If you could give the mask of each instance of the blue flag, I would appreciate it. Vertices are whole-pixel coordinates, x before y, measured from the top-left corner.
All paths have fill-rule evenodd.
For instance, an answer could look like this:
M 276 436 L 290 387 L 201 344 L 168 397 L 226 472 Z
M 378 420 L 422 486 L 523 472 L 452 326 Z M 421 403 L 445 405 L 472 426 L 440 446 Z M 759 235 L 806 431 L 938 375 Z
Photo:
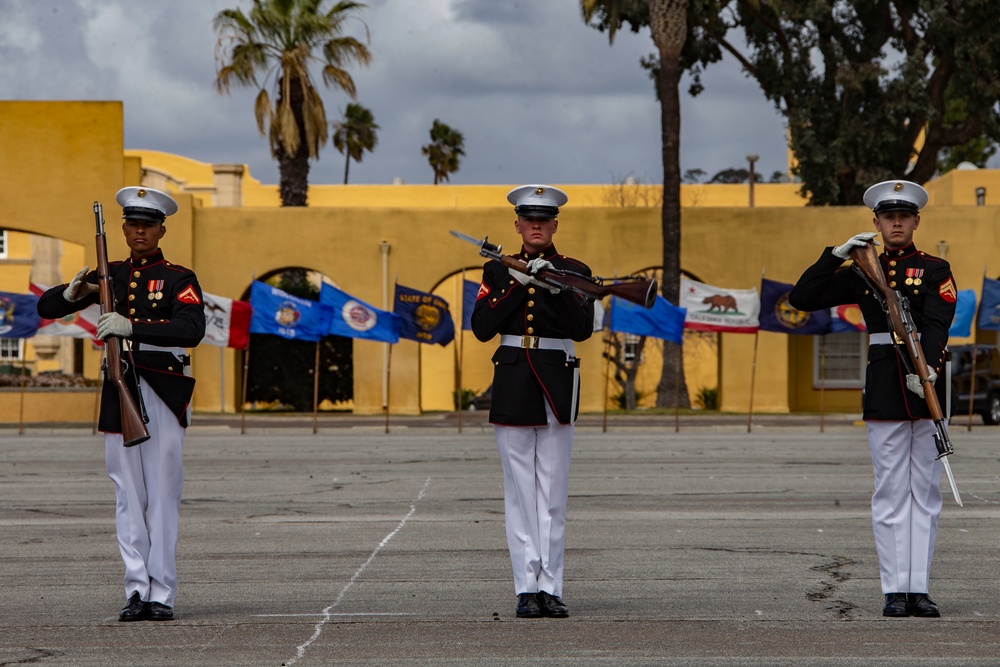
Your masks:
M 649 309 L 615 297 L 611 300 L 609 329 L 613 331 L 660 338 L 668 340 L 678 344 L 682 343 L 686 309 L 674 306 L 661 296 L 657 295 L 654 305 Z
M 480 285 L 471 281 L 463 280 L 462 328 L 464 330 L 472 330 L 472 315 L 479 291 Z
M 1000 330 L 1000 280 L 989 279 L 984 276 L 981 300 L 978 319 L 978 327 L 981 329 L 994 330 Z
M 377 309 L 331 285 L 323 282 L 320 294 L 320 301 L 333 309 L 332 318 L 328 334 L 332 335 L 393 343 L 399 342 L 400 318 L 393 313 Z
M 41 323 L 41 319 L 37 312 L 38 297 L 30 294 L 19 294 L 0 292 L 0 337 L 7 338 L 29 338 L 35 335 Z
M 251 288 L 250 303 L 253 310 L 249 329 L 250 333 L 260 333 L 276 335 L 287 339 L 309 341 L 317 341 L 327 334 L 333 312 L 332 307 L 319 302 L 291 295 L 277 288 L 255 280 Z
M 399 337 L 411 339 L 424 343 L 437 343 L 443 346 L 451 342 L 455 335 L 455 327 L 451 316 L 448 302 L 440 297 L 396 284 L 394 311 L 402 320 Z
M 976 299 L 974 290 L 970 289 L 966 290 L 960 290 L 957 295 L 956 308 L 954 318 L 948 333 L 949 337 L 966 337 L 971 336 L 971 328 L 974 317 L 976 306 Z
M 797 310 L 788 304 L 788 295 L 794 285 L 766 279 L 762 279 L 761 292 L 760 330 L 781 333 L 803 335 L 821 335 L 831 332 L 831 317 L 828 309 L 811 312 Z

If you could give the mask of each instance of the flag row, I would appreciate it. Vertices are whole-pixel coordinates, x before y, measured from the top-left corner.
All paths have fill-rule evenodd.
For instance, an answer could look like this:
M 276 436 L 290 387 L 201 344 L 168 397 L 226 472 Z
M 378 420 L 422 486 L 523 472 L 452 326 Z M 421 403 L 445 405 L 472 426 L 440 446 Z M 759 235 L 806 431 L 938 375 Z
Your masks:
M 318 300 L 304 299 L 259 281 L 253 281 L 249 303 L 205 293 L 206 333 L 205 344 L 245 349 L 251 333 L 271 334 L 294 340 L 315 341 L 330 335 L 393 343 L 402 338 L 430 344 L 448 345 L 455 337 L 455 326 L 448 301 L 440 296 L 396 284 L 393 311 L 382 311 L 324 281 Z M 608 327 L 611 331 L 656 337 L 680 343 L 685 329 L 735 333 L 754 333 L 758 330 L 799 335 L 810 335 L 867 330 L 859 308 L 851 304 L 811 313 L 792 308 L 787 299 L 793 285 L 762 278 L 759 297 L 756 289 L 723 289 L 681 277 L 679 306 L 658 295 L 652 308 L 647 309 L 617 298 L 611 300 Z M 38 298 L 46 289 L 33 283 L 30 294 L 0 293 L 0 338 L 21 338 L 48 335 L 95 339 L 100 310 L 96 304 L 56 321 L 39 318 L 36 308 Z M 980 329 L 1000 330 L 1000 280 L 984 279 L 977 324 Z M 955 316 L 948 335 L 955 337 L 969 337 L 977 312 L 975 291 L 970 289 L 958 291 Z M 480 285 L 462 279 L 462 330 L 471 330 L 471 317 Z M 597 322 L 594 329 L 603 328 L 603 323 Z
M 815 335 L 867 330 L 860 308 L 855 303 L 815 312 L 806 312 L 795 309 L 787 301 L 793 285 L 762 278 L 759 298 L 756 289 L 723 289 L 682 277 L 680 287 L 680 304 L 675 306 L 659 295 L 652 309 L 646 309 L 613 297 L 610 309 L 609 329 L 613 331 L 660 338 L 680 344 L 685 329 L 735 333 L 751 333 L 762 331 L 801 335 Z M 983 330 L 1000 330 L 1000 281 L 984 278 L 977 324 Z M 977 312 L 975 291 L 970 289 L 958 291 L 955 315 L 948 334 L 953 337 L 969 337 Z

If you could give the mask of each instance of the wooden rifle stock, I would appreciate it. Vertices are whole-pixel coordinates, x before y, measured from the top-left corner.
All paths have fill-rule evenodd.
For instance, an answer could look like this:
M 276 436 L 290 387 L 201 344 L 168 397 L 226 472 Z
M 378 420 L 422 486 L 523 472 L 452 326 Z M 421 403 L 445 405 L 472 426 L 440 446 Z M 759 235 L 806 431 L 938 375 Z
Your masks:
M 912 370 L 919 378 L 924 390 L 924 397 L 937 430 L 935 441 L 939 454 L 938 458 L 953 453 L 953 448 L 945 426 L 945 417 L 929 374 L 928 364 L 919 342 L 918 333 L 909 310 L 908 300 L 889 286 L 883 273 L 874 244 L 869 243 L 865 246 L 853 248 L 850 253 L 851 259 L 867 280 L 882 296 L 881 301 L 888 317 L 894 339 L 899 340 L 904 344 L 911 362 Z
M 123 443 L 127 447 L 134 446 L 146 441 L 150 438 L 144 419 L 125 381 L 126 362 L 122 358 L 122 340 L 116 336 L 110 336 L 105 341 L 105 369 L 110 380 L 117 390 L 119 397 Z M 94 211 L 97 230 L 96 240 L 97 266 L 101 314 L 115 312 L 115 298 L 110 277 L 103 217 L 101 204 L 94 202 Z
M 650 309 L 655 301 L 658 285 L 655 279 L 650 280 L 633 278 L 607 284 L 601 279 L 596 279 L 557 270 L 542 269 L 532 276 L 539 281 L 562 289 L 566 289 L 594 299 L 600 299 L 612 295 Z M 505 266 L 525 274 L 531 275 L 526 263 L 512 256 L 502 255 L 496 259 Z
M 647 308 L 652 308 L 657 297 L 658 284 L 655 279 L 647 279 L 637 276 L 625 276 L 607 285 L 604 278 L 587 276 L 583 274 L 559 269 L 543 269 L 534 274 L 530 273 L 527 263 L 515 257 L 502 254 L 501 246 L 489 243 L 487 238 L 480 239 L 452 230 L 451 234 L 460 239 L 478 246 L 481 256 L 498 261 L 505 267 L 527 275 L 531 275 L 534 280 L 542 284 L 573 292 L 592 299 L 599 299 L 612 295 Z

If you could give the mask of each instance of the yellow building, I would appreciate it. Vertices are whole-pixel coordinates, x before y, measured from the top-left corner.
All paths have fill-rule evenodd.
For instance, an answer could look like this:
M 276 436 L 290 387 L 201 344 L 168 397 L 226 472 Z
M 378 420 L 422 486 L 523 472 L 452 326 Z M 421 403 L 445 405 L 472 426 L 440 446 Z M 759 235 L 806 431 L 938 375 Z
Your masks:
M 517 183 L 485 186 L 417 185 L 311 185 L 308 208 L 280 208 L 276 185 L 260 184 L 243 165 L 203 163 L 161 152 L 123 150 L 120 102 L 2 102 L 0 208 L 8 256 L 0 259 L 0 290 L 26 293 L 28 280 L 49 285 L 68 281 L 83 264 L 95 265 L 92 201 L 103 200 L 107 207 L 109 256 L 122 258 L 128 251 L 117 229 L 114 193 L 125 185 L 139 183 L 173 193 L 181 209 L 167 221 L 163 248 L 169 260 L 194 268 L 206 293 L 246 299 L 252 279 L 295 266 L 321 273 L 351 295 L 389 310 L 393 282 L 436 293 L 453 303 L 456 322 L 460 316 L 459 280 L 478 280 L 483 261 L 472 247 L 448 235 L 452 228 L 514 249 L 518 243 L 505 193 Z M 759 288 L 761 276 L 790 283 L 828 246 L 870 228 L 871 213 L 864 207 L 806 208 L 795 184 L 756 184 L 753 208 L 749 208 L 747 185 L 683 185 L 681 269 L 698 281 L 729 289 Z M 816 338 L 765 333 L 698 337 L 685 344 L 685 368 L 690 394 L 717 386 L 723 411 L 746 412 L 752 395 L 755 412 L 818 410 Z M 570 195 L 555 242 L 560 251 L 585 259 L 597 275 L 612 276 L 658 268 L 662 254 L 658 186 L 560 185 Z M 1000 207 L 976 205 L 976 188 L 1000 193 L 1000 173 L 990 170 L 954 171 L 927 185 L 931 202 L 923 214 L 917 244 L 951 260 L 959 287 L 980 291 L 984 267 L 996 274 Z M 400 340 L 391 353 L 391 411 L 400 414 L 452 409 L 455 349 Z M 193 353 L 196 413 L 237 410 L 242 352 L 202 344 Z M 825 410 L 860 412 L 860 375 L 863 371 L 863 335 L 827 336 L 828 354 L 843 377 L 827 382 L 823 397 Z M 356 339 L 353 343 L 355 413 L 372 414 L 383 410 L 386 345 Z M 100 354 L 89 346 L 62 339 L 57 351 L 29 340 L 22 357 L 33 371 L 79 368 L 90 378 L 98 375 Z M 601 333 L 577 348 L 583 360 L 581 406 L 583 412 L 600 412 L 606 405 Z M 482 345 L 467 332 L 463 337 L 463 386 L 478 391 L 490 385 L 493 344 Z M 650 405 L 660 372 L 657 342 L 649 341 L 638 387 Z M 56 411 L 63 418 L 88 420 L 93 410 L 92 397 Z M 36 397 L 24 418 L 30 422 L 51 418 L 50 398 Z M 0 393 L 0 419 L 13 422 L 12 414 L 9 395 Z

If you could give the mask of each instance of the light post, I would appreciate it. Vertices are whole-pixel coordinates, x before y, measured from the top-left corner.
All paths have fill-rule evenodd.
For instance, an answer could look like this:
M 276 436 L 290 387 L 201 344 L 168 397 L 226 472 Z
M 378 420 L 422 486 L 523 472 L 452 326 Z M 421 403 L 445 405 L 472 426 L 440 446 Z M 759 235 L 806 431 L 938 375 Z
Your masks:
M 981 186 L 977 187 L 975 191 L 976 197 L 977 206 L 984 206 L 985 204 L 986 188 Z
M 749 163 L 749 207 L 754 207 L 754 195 L 755 173 L 754 164 L 759 159 L 759 155 L 755 154 L 745 156 Z

